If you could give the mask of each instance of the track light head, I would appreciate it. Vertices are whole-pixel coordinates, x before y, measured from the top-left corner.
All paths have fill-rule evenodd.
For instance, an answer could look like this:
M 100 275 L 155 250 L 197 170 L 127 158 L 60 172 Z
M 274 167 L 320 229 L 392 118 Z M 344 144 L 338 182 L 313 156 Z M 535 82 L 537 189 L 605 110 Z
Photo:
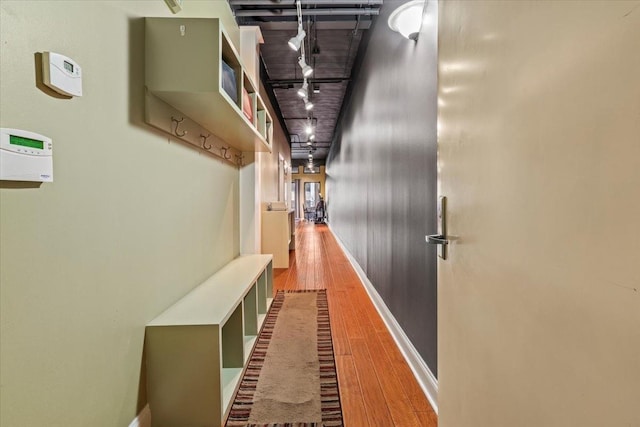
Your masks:
M 301 88 L 298 89 L 297 93 L 301 98 L 306 99 L 308 98 L 308 83 L 305 79 L 303 84 Z
M 304 39 L 306 35 L 306 33 L 303 28 L 299 25 L 297 35 L 291 38 L 288 42 L 289 47 L 294 51 L 298 51 L 299 50 Z
M 308 111 L 312 109 L 313 109 L 314 106 L 313 103 L 307 100 L 305 100 L 305 109 Z
M 301 57 L 298 62 L 299 66 L 301 67 L 303 76 L 305 77 L 309 77 L 313 73 L 313 69 L 309 65 L 308 66 L 304 57 Z
M 315 134 L 311 134 L 309 137 L 309 141 L 314 141 L 315 139 Z

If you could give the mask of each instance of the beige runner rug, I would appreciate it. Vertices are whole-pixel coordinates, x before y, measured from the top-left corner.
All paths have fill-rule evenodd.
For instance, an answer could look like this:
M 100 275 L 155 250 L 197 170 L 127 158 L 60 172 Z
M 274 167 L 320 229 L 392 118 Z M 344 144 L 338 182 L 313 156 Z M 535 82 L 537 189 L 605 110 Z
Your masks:
M 326 290 L 310 291 L 278 291 L 258 339 L 227 419 L 226 427 L 251 427 L 255 426 L 270 427 L 282 426 L 291 427 L 334 427 L 343 426 L 329 318 Z

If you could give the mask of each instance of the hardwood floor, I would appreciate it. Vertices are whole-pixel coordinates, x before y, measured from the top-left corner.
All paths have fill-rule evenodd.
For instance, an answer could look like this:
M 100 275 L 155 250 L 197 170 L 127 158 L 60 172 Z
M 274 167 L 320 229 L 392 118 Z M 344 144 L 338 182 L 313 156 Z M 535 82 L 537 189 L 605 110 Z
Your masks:
M 437 426 L 437 417 L 368 296 L 356 273 L 326 225 L 318 225 L 302 221 L 296 228 L 296 251 L 290 254 L 290 269 L 274 269 L 274 289 L 327 289 L 331 322 L 344 420 L 346 427 Z

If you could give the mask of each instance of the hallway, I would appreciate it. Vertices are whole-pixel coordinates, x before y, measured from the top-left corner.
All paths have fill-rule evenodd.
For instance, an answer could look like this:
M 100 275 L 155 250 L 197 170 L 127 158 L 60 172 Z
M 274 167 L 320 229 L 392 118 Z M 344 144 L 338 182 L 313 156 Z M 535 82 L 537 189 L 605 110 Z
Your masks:
M 328 227 L 307 222 L 300 222 L 296 229 L 296 251 L 290 254 L 290 269 L 274 269 L 274 288 L 280 290 L 326 288 L 328 292 L 332 330 L 344 420 L 347 427 L 388 426 L 437 426 L 437 417 L 371 301 L 359 279 Z

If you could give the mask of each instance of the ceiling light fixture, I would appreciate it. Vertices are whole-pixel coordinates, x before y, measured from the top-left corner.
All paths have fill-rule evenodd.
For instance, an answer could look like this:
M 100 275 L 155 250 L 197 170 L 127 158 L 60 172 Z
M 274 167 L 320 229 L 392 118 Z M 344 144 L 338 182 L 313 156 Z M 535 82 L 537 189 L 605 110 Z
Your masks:
M 298 31 L 297 35 L 291 38 L 288 42 L 289 47 L 297 52 L 303 45 L 303 41 L 306 35 L 306 33 L 303 28 L 302 23 L 301 5 L 299 0 L 297 0 L 296 3 L 298 22 Z
M 302 27 L 301 24 L 298 28 L 298 32 L 296 36 L 292 37 L 288 42 L 289 47 L 294 51 L 298 51 L 299 50 L 306 35 L 306 33 Z
M 298 95 L 299 96 L 304 99 L 308 98 L 308 83 L 306 77 L 302 86 L 302 87 L 298 89 L 297 93 Z
M 313 68 L 308 65 L 305 60 L 304 56 L 301 56 L 298 62 L 299 66 L 301 67 L 303 76 L 306 77 L 310 77 L 313 72 Z M 302 52 L 304 52 L 304 48 L 303 47 Z
M 313 103 L 306 99 L 304 101 L 305 109 L 308 111 L 312 110 L 314 106 Z
M 311 141 L 314 141 L 315 139 L 315 134 L 311 134 L 309 137 L 310 142 Z
M 389 16 L 388 25 L 392 30 L 398 32 L 408 39 L 417 41 L 422 24 L 424 12 L 428 4 L 428 0 L 412 0 L 400 6 Z

